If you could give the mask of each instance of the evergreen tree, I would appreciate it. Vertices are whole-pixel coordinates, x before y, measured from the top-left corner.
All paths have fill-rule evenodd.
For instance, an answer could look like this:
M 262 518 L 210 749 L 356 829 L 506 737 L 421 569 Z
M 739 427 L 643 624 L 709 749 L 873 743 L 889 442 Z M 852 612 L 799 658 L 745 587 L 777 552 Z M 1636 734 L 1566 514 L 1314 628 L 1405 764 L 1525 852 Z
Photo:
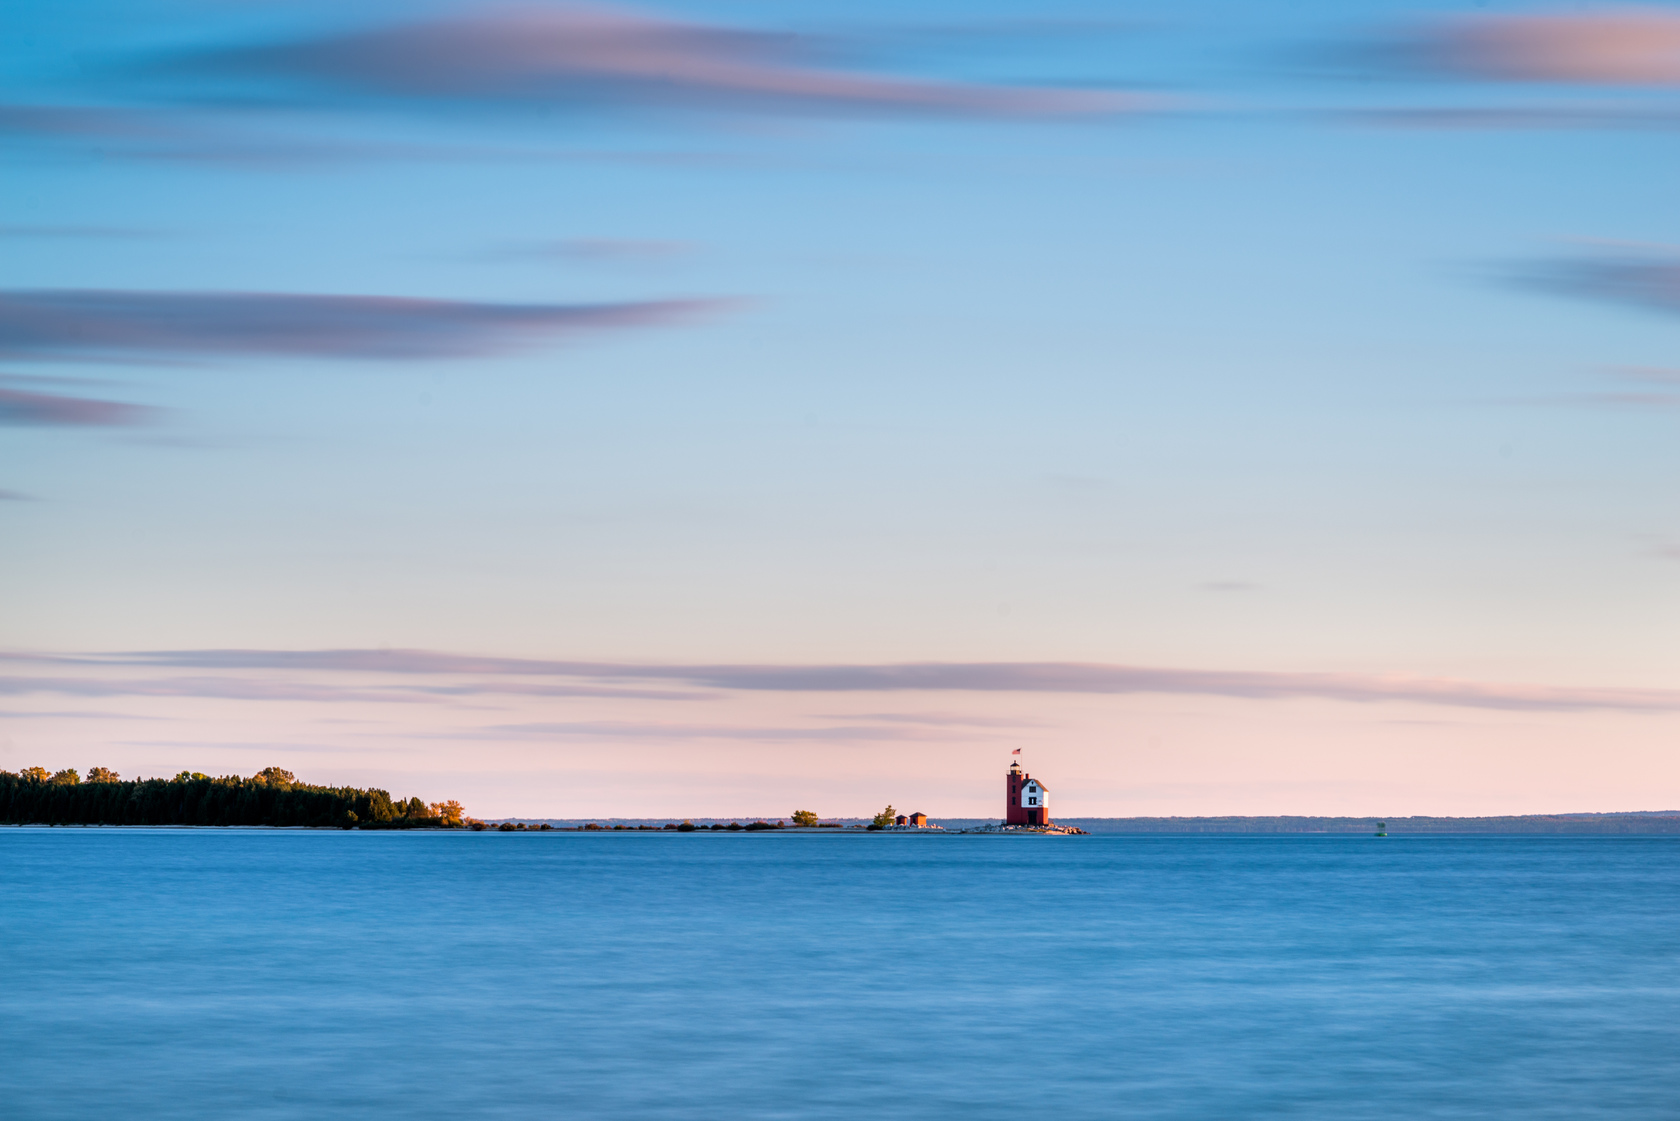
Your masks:
M 106 768 L 91 768 L 88 782 L 82 784 L 73 768 L 53 774 L 36 766 L 17 774 L 0 771 L 0 824 L 243 825 L 384 828 L 461 827 L 466 819 L 460 803 L 453 800 L 431 808 L 413 798 L 395 804 L 384 790 L 317 786 L 295 782 L 289 774 L 274 767 L 248 779 L 233 775 L 213 779 L 198 772 L 182 772 L 173 779 L 124 781 Z

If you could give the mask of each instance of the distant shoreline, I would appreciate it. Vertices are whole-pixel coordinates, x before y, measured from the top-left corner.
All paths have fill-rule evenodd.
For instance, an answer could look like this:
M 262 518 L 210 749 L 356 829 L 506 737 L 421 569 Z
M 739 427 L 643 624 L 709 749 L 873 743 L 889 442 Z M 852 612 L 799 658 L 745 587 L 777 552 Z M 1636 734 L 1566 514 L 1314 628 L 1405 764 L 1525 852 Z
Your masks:
M 1285 815 L 1273 816 L 1062 818 L 1056 824 L 1079 827 L 1092 835 L 1371 835 L 1381 820 L 1389 835 L 1570 835 L 1631 836 L 1680 835 L 1680 810 L 1660 810 L 1586 814 L 1368 818 Z M 519 832 L 540 832 L 540 825 L 548 824 L 553 832 L 585 832 L 584 825 L 597 825 L 587 833 L 676 833 L 673 818 L 609 818 L 599 817 L 586 819 L 518 818 L 486 820 L 489 833 L 505 822 L 528 826 Z M 339 830 L 337 826 L 220 825 L 9 822 L 10 828 L 179 829 L 233 829 L 275 831 Z M 875 835 L 861 827 L 869 819 L 837 819 L 843 827 L 800 827 L 762 828 L 757 832 L 845 835 Z M 996 819 L 940 818 L 934 821 L 945 828 L 910 831 L 886 831 L 884 835 L 966 835 L 959 831 L 996 823 Z M 712 834 L 711 824 L 740 819 L 693 817 L 694 832 Z M 418 832 L 463 832 L 460 828 L 443 829 L 420 826 Z
M 1620 813 L 1459 817 L 1422 816 L 1370 818 L 1291 816 L 1159 817 L 1144 818 L 1066 819 L 1092 833 L 1136 833 L 1357 834 L 1374 832 L 1377 821 L 1383 822 L 1389 834 L 1454 834 L 1647 835 L 1680 834 L 1680 811 L 1636 811 Z
M 1057 824 L 1077 827 L 1094 834 L 1371 834 L 1382 821 L 1389 834 L 1462 834 L 1651 835 L 1680 834 L 1680 809 L 1599 813 L 1457 817 L 1419 816 L 1361 817 L 1289 815 L 1257 816 L 1057 818 Z M 629 831 L 643 825 L 657 830 L 677 819 L 600 817 L 568 819 L 511 817 L 488 822 L 493 826 L 506 821 L 531 825 L 549 824 L 558 830 L 580 829 L 587 824 L 600 825 L 599 832 Z M 997 822 L 996 818 L 929 817 L 949 833 Z M 843 828 L 784 828 L 773 831 L 844 834 L 865 832 L 852 827 L 869 821 L 865 819 L 835 819 Z M 708 833 L 713 822 L 726 823 L 733 819 L 695 816 L 687 819 Z

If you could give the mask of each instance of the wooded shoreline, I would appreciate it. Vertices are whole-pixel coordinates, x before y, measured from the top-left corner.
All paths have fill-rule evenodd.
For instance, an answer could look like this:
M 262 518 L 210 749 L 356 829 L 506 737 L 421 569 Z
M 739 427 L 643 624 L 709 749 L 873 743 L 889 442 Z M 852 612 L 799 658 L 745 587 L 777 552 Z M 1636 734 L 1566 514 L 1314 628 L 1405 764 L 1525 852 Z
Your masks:
M 249 778 L 184 772 L 170 779 L 123 780 L 105 768 L 93 768 L 85 783 L 74 769 L 49 774 L 42 768 L 29 768 L 21 774 L 0 771 L 0 824 L 25 825 L 332 827 L 370 829 L 460 828 L 472 825 L 456 801 L 427 805 L 417 798 L 393 800 L 386 790 L 319 786 L 297 782 L 290 772 L 272 766 Z

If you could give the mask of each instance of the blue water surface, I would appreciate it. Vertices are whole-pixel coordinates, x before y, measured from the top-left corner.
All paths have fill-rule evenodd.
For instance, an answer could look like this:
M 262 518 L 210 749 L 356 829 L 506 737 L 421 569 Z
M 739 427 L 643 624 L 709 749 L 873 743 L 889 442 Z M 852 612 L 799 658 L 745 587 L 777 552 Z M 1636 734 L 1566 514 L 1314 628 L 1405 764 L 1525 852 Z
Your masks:
M 7 1118 L 850 1118 L 888 1114 L 937 1118 L 1675 1118 L 1680 1098 L 1680 837 L 988 836 L 447 833 L 0 828 L 0 1113 Z

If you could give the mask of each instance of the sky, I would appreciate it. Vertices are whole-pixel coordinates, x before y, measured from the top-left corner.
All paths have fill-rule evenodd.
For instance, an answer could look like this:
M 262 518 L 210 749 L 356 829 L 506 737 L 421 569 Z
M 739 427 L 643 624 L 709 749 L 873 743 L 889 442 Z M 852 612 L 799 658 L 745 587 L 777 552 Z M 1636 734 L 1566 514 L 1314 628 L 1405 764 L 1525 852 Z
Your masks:
M 128 777 L 288 768 L 302 779 L 463 801 L 477 817 L 862 816 L 891 803 L 937 816 L 997 817 L 1012 751 L 1048 786 L 1057 816 L 1586 812 L 1680 808 L 1680 6 L 1325 3 L 476 4 L 222 0 L 24 0 L 0 17 L 0 769 L 108 766 Z

